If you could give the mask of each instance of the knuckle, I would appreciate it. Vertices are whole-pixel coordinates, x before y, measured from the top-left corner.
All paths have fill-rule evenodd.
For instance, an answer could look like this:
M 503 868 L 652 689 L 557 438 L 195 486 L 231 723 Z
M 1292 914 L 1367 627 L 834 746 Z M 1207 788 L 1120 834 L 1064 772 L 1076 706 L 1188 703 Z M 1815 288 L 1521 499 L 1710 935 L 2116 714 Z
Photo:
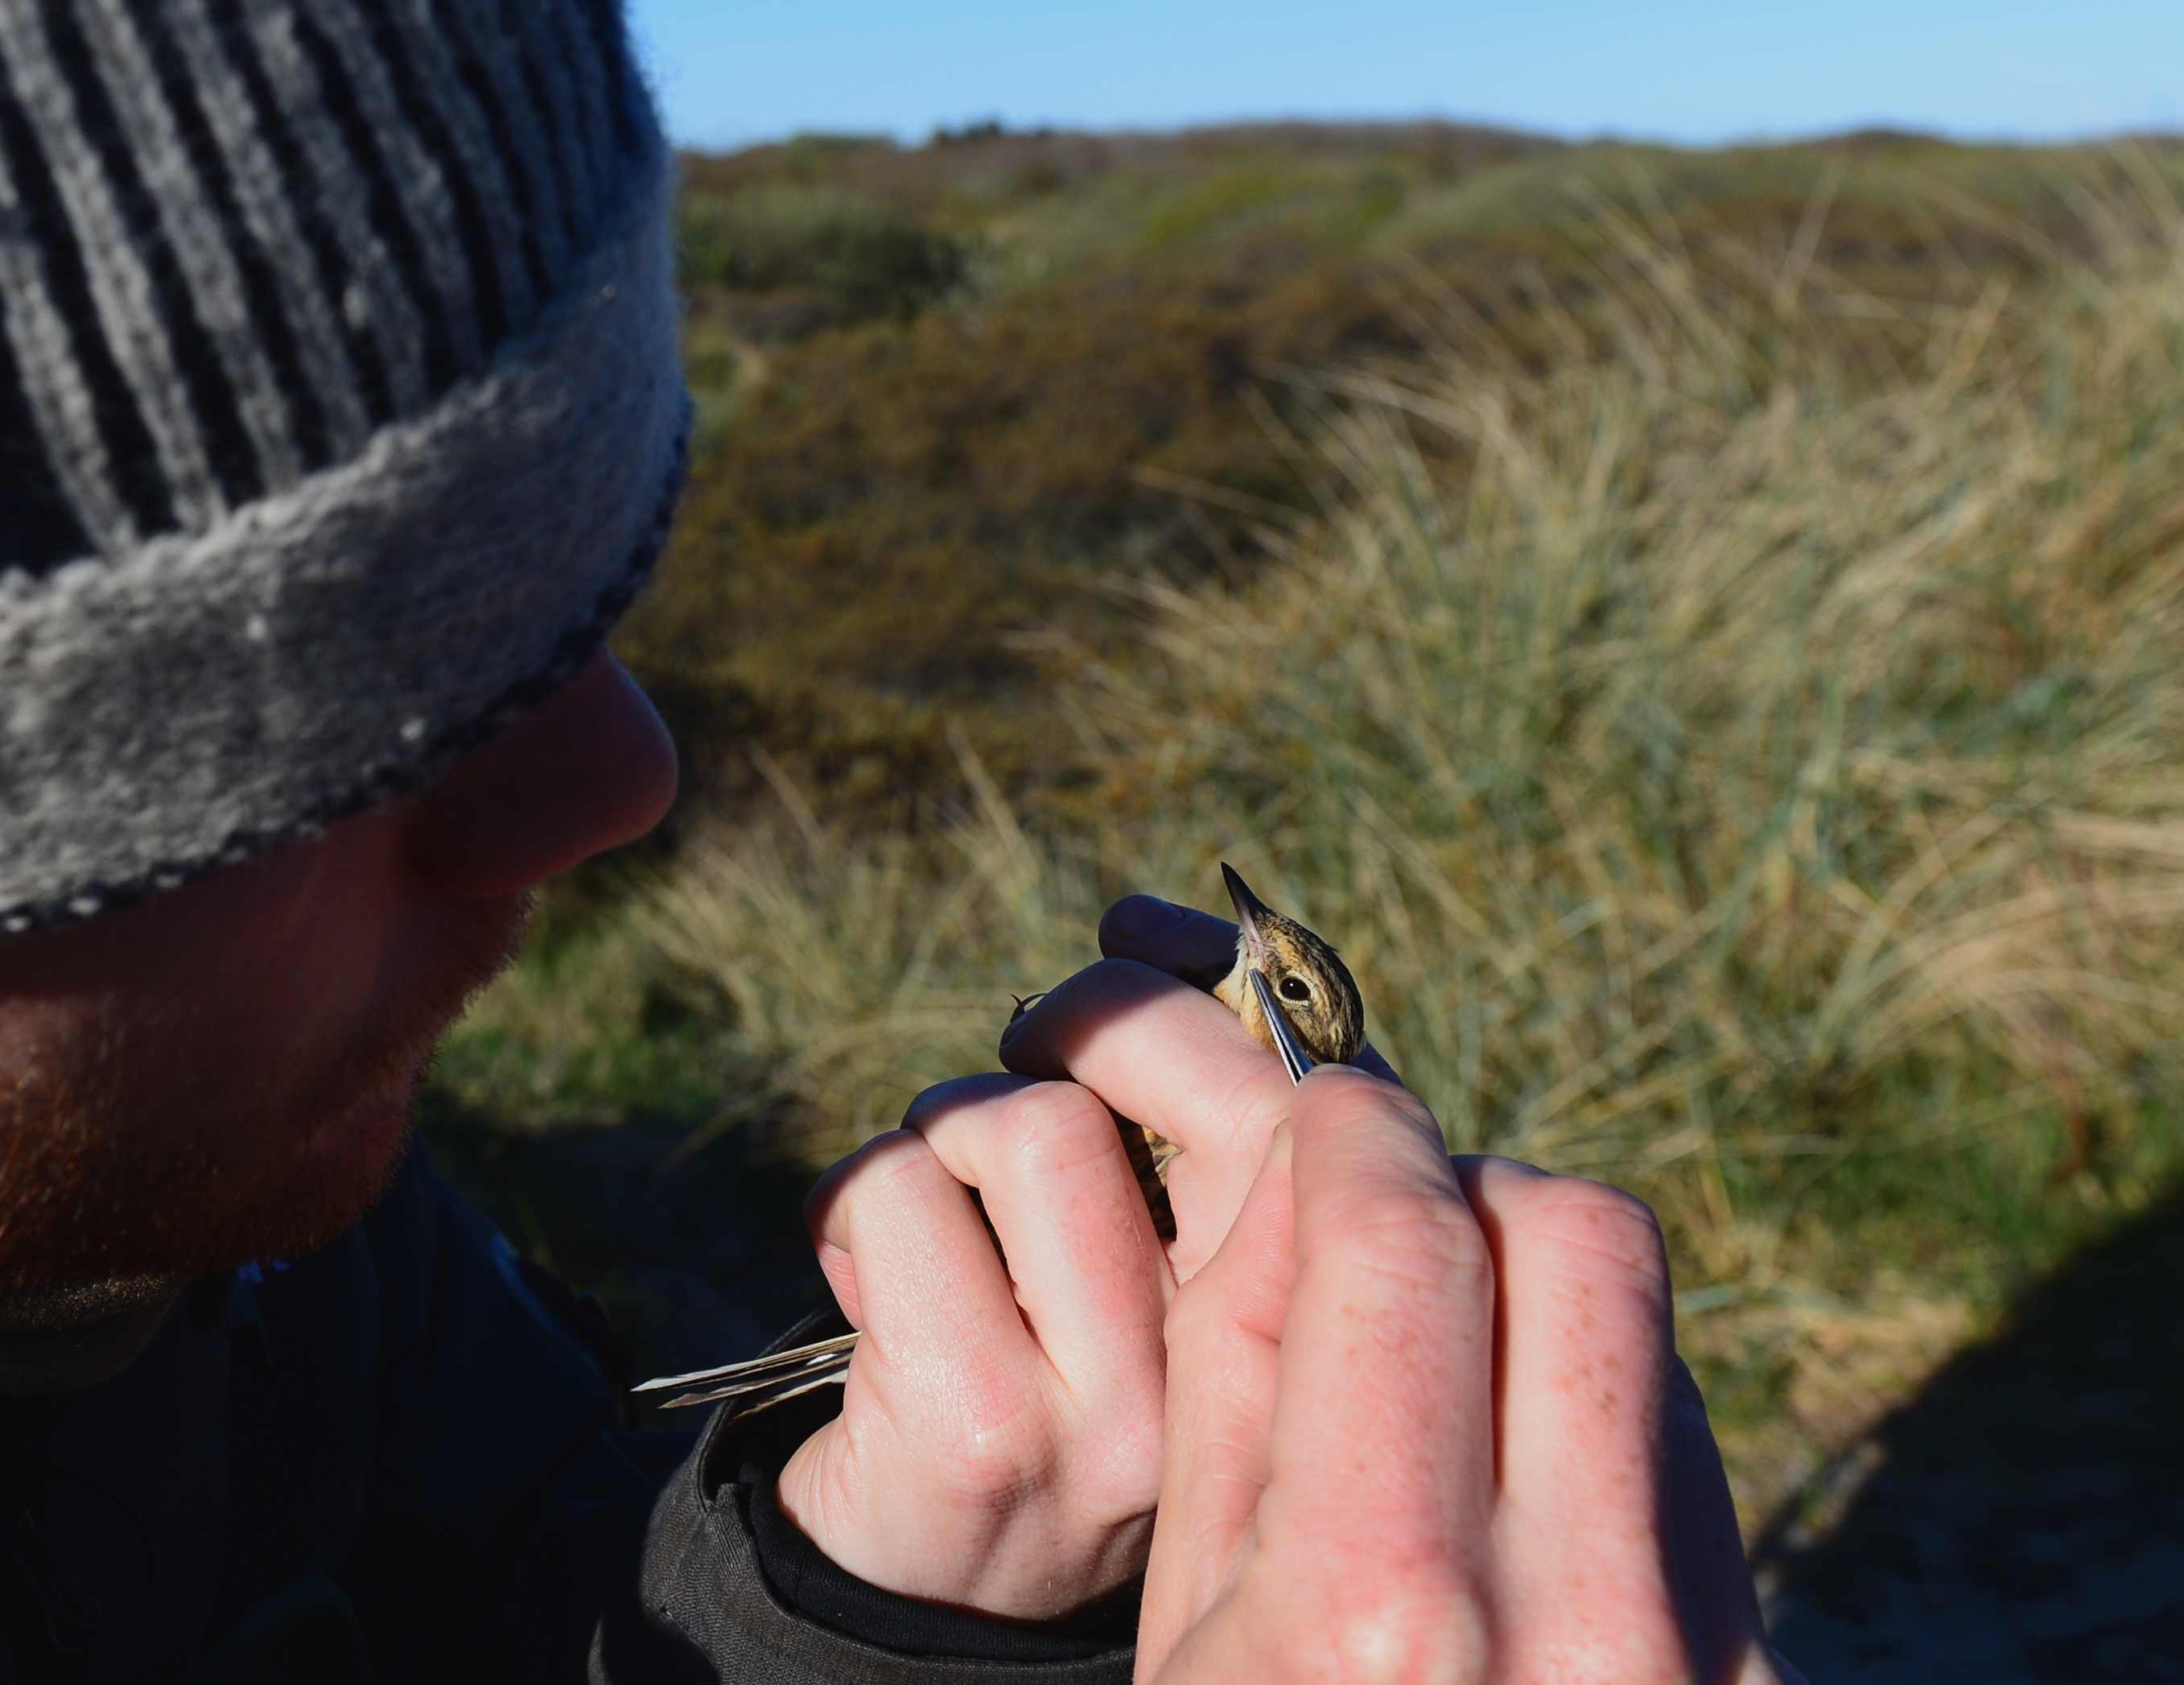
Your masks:
M 904 1173 L 905 1155 L 916 1155 L 926 1151 L 920 1137 L 900 1130 L 877 1137 L 828 1168 L 815 1184 L 805 1200 L 803 1212 L 807 1226 L 816 1234 L 827 1220 L 850 1221 L 858 1202 L 877 1185 L 892 1182 Z
M 1312 1111 L 1326 1115 L 1332 1126 L 1345 1129 L 1368 1127 L 1395 1117 L 1422 1136 L 1437 1143 L 1442 1140 L 1440 1127 L 1424 1101 L 1403 1087 L 1360 1068 L 1345 1071 L 1330 1070 L 1324 1077 L 1315 1077 L 1309 1101 Z
M 1249 1365 L 1249 1353 L 1279 1343 L 1282 1312 L 1279 1304 L 1263 1296 L 1228 1294 L 1199 1278 L 1178 1289 L 1163 1319 L 1162 1347 L 1166 1357 L 1162 1382 L 1176 1373 L 1223 1376 L 1224 1386 L 1236 1380 L 1238 1364 Z
M 1059 1450 L 1045 1435 L 1022 1431 L 1017 1424 L 983 1420 L 967 1411 L 956 1416 L 936 1435 L 928 1451 L 932 1477 L 941 1493 L 1004 1511 L 1022 1507 L 1056 1483 L 1061 1460 Z
M 1195 1290 L 1204 1285 L 1194 1281 L 1178 1288 L 1168 1306 L 1163 1321 L 1163 1340 L 1171 1354 L 1178 1351 L 1192 1352 L 1201 1350 L 1228 1321 L 1219 1299 L 1211 1293 Z
M 1312 1659 L 1303 1677 L 1342 1680 L 1398 1680 L 1430 1685 L 1450 1685 L 1491 1677 L 1493 1642 L 1490 1615 L 1473 1588 L 1451 1564 L 1425 1562 L 1390 1567 L 1382 1563 L 1369 1583 L 1346 1576 L 1345 1594 L 1318 1607 L 1309 1630 L 1295 1634 L 1286 1650 Z
M 1492 1274 L 1491 1255 L 1484 1232 L 1462 1201 L 1429 1190 L 1390 1190 L 1383 1188 L 1337 1199 L 1321 1212 L 1313 1232 L 1312 1251 L 1323 1257 L 1338 1257 L 1346 1265 L 1376 1274 L 1410 1279 Z
M 928 1145 L 913 1132 L 898 1131 L 870 1142 L 848 1164 L 846 1171 L 830 1200 L 837 1219 L 852 1232 L 868 1224 L 927 1207 L 937 1193 L 955 1185 Z
M 1664 1244 L 1658 1221 L 1646 1203 L 1620 1189 L 1580 1178 L 1557 1176 L 1542 1179 L 1523 1190 L 1515 1219 L 1528 1243 L 1549 1245 L 1608 1267 L 1631 1279 L 1666 1282 Z
M 1061 1455 L 1055 1421 L 1036 1382 L 995 1352 L 973 1346 L 949 1353 L 943 1371 L 922 1375 L 914 1417 L 919 1454 L 944 1490 L 987 1493 L 1004 1488 L 1029 1490 L 1050 1479 Z
M 1087 1159 L 1106 1155 L 1120 1143 L 1114 1121 L 1102 1103 L 1089 1091 L 1073 1083 L 1054 1082 L 1038 1084 L 1016 1095 L 1006 1116 L 1005 1144 L 1026 1172 L 1036 1175 L 1064 1174 L 1080 1167 Z
M 871 1140 L 851 1160 L 847 1186 L 852 1191 L 894 1187 L 905 1181 L 924 1180 L 935 1160 L 930 1147 L 916 1132 L 900 1129 Z

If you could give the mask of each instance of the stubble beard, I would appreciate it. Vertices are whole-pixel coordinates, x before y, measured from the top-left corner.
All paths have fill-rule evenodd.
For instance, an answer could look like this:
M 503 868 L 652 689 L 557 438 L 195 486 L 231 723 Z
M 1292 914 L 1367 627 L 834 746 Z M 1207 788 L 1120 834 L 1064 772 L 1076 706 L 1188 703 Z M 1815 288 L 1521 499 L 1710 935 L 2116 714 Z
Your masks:
M 293 1259 L 322 1248 L 376 1204 L 400 1165 L 411 1128 L 411 1095 L 442 1037 L 470 999 L 511 962 L 532 905 L 528 894 L 449 905 L 442 910 L 435 968 L 376 1021 L 362 1026 L 332 1065 L 317 1073 L 275 1073 L 209 1065 L 193 1048 L 190 1009 L 156 1017 L 106 1015 L 98 1034 L 14 1077 L 0 1095 L 0 1292 L 75 1287 L 116 1282 L 189 1279 L 258 1259 Z

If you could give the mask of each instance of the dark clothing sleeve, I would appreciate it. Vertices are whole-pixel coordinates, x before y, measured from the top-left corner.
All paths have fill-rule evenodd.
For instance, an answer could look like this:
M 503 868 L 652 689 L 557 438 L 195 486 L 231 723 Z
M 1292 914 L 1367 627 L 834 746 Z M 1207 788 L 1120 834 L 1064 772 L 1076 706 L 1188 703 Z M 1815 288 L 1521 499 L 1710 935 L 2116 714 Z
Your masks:
M 1128 1680 L 1136 1606 L 1091 1636 L 1073 1628 L 1024 1630 L 869 1588 L 830 1563 L 772 1504 L 772 1481 L 801 1441 L 840 1408 L 833 1387 L 751 1417 L 721 1416 L 679 1432 L 638 1432 L 619 1425 L 623 1382 L 610 1337 L 558 1283 L 523 1263 L 467 1201 L 425 1171 L 410 1201 L 392 1198 L 370 1219 L 387 1328 L 386 1428 L 376 1466 L 376 1512 L 346 1573 L 384 1680 L 438 1677 L 541 1682 L 581 1677 L 623 1685 L 662 1681 Z M 492 1609 L 475 1647 L 449 1643 L 452 1616 Z M 466 1648 L 472 1661 L 454 1670 L 446 1659 Z M 769 1560 L 791 1590 L 768 1578 Z
M 527 1685 L 752 1681 L 1117 1681 L 1129 1677 L 1134 1606 L 1054 1628 L 1022 1629 L 866 1587 L 826 1560 L 772 1504 L 772 1480 L 796 1445 L 838 1404 L 839 1389 L 674 1433 L 630 1430 L 610 1341 L 594 1313 L 518 1257 L 474 1208 L 433 1176 L 417 1149 L 371 1215 L 318 1254 L 194 1283 L 129 1371 L 100 1387 L 4 1400 L 0 1415 L 0 1680 L 214 1685 L 307 1679 L 339 1685 L 505 1681 Z
M 640 1609 L 603 1621 L 591 1663 L 593 1681 L 631 1685 L 640 1681 L 705 1682 L 841 1681 L 860 1685 L 927 1685 L 946 1680 L 1124 1685 L 1132 1674 L 1137 1587 L 1061 1624 L 1023 1627 L 888 1593 L 856 1580 L 829 1561 L 781 1515 L 772 1497 L 775 1478 L 797 1446 L 839 1408 L 839 1390 L 830 1387 L 746 1416 L 719 1415 L 662 1492 L 646 1538 Z
M 780 1511 L 774 1493 L 779 1472 L 773 1458 L 755 1461 L 746 1457 L 738 1476 L 760 1571 L 768 1586 L 794 1610 L 852 1638 L 905 1653 L 1015 1663 L 1090 1660 L 1133 1649 L 1142 1596 L 1142 1577 L 1064 1619 L 1045 1623 L 1011 1623 L 889 1593 L 857 1579 L 831 1560 Z M 816 1415 L 795 1425 L 800 1435 L 819 1424 Z

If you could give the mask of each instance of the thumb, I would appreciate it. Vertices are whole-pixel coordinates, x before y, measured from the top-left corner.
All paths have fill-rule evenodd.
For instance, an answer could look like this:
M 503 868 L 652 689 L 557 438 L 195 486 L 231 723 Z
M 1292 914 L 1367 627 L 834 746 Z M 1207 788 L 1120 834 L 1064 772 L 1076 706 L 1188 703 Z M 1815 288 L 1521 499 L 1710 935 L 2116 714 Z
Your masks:
M 1257 1506 L 1270 1477 L 1270 1434 L 1283 1330 L 1295 1278 L 1291 1135 L 1285 1123 L 1274 1132 L 1264 1165 L 1214 1259 L 1179 1289 L 1169 1312 L 1166 1450 L 1160 1503 L 1147 1571 L 1138 1644 L 1138 1678 L 1149 1679 L 1230 1585 L 1256 1522 Z

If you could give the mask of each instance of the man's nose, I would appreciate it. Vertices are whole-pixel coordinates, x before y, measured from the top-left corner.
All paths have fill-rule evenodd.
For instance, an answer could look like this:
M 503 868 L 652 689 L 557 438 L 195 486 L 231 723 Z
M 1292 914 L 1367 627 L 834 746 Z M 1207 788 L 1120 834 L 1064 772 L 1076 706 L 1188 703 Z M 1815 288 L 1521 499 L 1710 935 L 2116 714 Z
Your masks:
M 673 744 L 650 700 L 604 648 L 574 679 L 442 776 L 416 799 L 404 827 L 404 862 L 418 880 L 442 893 L 476 898 L 504 894 L 530 887 L 588 858 L 644 834 L 663 818 L 675 795 L 678 772 Z

